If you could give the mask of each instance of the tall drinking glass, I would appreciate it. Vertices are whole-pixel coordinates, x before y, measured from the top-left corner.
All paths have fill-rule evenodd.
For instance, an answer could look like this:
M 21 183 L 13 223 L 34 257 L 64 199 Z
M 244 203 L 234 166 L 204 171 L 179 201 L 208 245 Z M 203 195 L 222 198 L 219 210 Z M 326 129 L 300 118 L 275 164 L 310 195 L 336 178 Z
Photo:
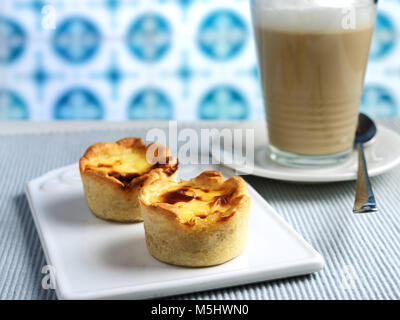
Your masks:
M 371 40 L 376 18 L 376 1 L 372 0 L 252 0 L 251 5 L 258 57 L 268 128 L 270 152 L 272 159 L 282 164 L 292 166 L 317 166 L 334 164 L 348 157 L 352 153 Z

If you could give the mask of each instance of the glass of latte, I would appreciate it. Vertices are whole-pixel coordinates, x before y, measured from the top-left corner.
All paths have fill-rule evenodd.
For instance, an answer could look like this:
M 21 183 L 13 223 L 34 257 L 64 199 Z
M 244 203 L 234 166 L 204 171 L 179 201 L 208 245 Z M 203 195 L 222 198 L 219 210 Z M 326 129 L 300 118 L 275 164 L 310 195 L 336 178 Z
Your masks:
M 376 18 L 376 1 L 372 0 L 252 0 L 251 6 L 258 56 L 259 67 L 267 119 L 270 153 L 272 159 L 282 164 L 292 166 L 322 166 L 335 164 L 351 155 L 353 147 L 371 40 Z

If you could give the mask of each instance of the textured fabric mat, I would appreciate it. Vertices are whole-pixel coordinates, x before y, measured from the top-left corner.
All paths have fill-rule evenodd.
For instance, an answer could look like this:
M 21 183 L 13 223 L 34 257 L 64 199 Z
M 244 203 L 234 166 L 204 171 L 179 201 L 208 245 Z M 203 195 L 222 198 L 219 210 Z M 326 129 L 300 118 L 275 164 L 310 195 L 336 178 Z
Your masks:
M 326 265 L 323 270 L 313 275 L 180 296 L 175 298 L 194 299 L 400 299 L 400 220 L 399 213 L 400 191 L 400 166 L 390 172 L 373 179 L 374 191 L 381 211 L 377 214 L 355 215 L 351 213 L 354 198 L 355 182 L 312 185 L 292 184 L 254 177 L 246 177 L 247 181 L 257 189 L 278 212 L 290 224 L 318 251 L 323 255 Z M 125 136 L 145 136 L 145 131 L 141 128 L 130 130 L 121 130 L 88 132 L 9 135 L 0 136 L 0 299 L 56 299 L 55 291 L 42 289 L 41 283 L 43 276 L 41 269 L 46 263 L 24 192 L 26 182 L 45 173 L 50 170 L 76 162 L 89 144 L 98 141 L 112 141 Z M 400 119 L 380 121 L 386 126 L 400 133 Z

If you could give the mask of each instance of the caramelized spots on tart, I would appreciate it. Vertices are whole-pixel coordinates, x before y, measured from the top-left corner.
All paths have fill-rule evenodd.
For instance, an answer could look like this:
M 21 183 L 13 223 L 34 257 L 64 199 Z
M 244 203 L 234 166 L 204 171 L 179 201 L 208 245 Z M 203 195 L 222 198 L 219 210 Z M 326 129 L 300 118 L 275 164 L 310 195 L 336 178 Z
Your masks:
M 171 157 L 169 157 L 165 160 L 167 161 L 164 163 L 157 162 L 157 163 L 153 165 L 152 169 L 162 168 L 165 174 L 166 174 L 169 176 L 171 176 L 177 171 L 178 167 L 178 161 L 175 161 L 175 163 L 171 164 L 171 161 L 175 158 Z
M 190 219 L 184 222 L 184 225 L 186 225 L 190 227 L 192 227 L 196 224 L 196 220 L 193 218 Z
M 114 177 L 124 183 L 129 183 L 138 175 L 143 175 L 149 173 L 151 170 L 160 168 L 166 175 L 171 176 L 177 171 L 178 165 L 174 157 L 168 156 L 164 161 L 160 161 L 155 164 L 149 163 L 146 158 L 146 150 L 135 150 L 124 148 L 118 148 L 120 149 L 110 152 L 106 152 L 92 157 L 88 159 L 85 170 L 92 170 L 104 172 L 109 176 Z
M 224 206 L 228 204 L 232 196 L 232 194 L 228 195 L 223 195 L 214 197 L 213 201 L 211 203 L 210 201 L 210 206 L 216 205 L 219 206 Z
M 101 164 L 101 163 L 97 165 L 97 168 L 112 168 L 113 166 L 113 164 Z
M 185 183 L 181 184 L 177 183 L 172 183 L 176 188 L 171 188 L 158 196 L 156 202 L 169 204 L 179 208 L 179 217 L 183 220 L 185 225 L 193 225 L 193 221 L 200 219 L 206 219 L 211 216 L 213 216 L 219 221 L 224 221 L 229 218 L 224 216 L 224 214 L 228 209 L 234 193 L 234 191 L 224 195 L 222 190 L 213 190 L 208 188 L 193 186 Z
M 219 215 L 219 217 L 217 221 L 220 222 L 222 222 L 228 220 L 232 215 L 233 214 L 229 215 L 224 215 L 226 216 L 222 215 L 222 213 L 218 211 L 216 212 L 215 213 Z
M 130 184 L 134 179 L 140 176 L 141 175 L 136 173 L 126 174 L 121 175 L 123 174 L 114 171 L 109 173 L 109 176 L 111 176 L 117 179 L 118 180 L 126 186 Z
M 96 158 L 90 159 L 86 170 L 94 170 L 104 172 L 107 176 L 115 178 L 123 184 L 122 188 L 126 188 L 131 184 L 133 180 L 140 176 L 147 174 L 154 169 L 160 168 L 166 175 L 171 176 L 178 170 L 178 164 L 174 157 L 168 157 L 166 163 L 157 163 L 153 165 L 147 162 L 145 153 L 141 152 L 135 152 L 130 150 L 126 150 L 118 154 L 102 154 Z
M 197 193 L 191 192 L 193 194 L 189 194 L 187 193 L 191 190 L 188 188 L 182 188 L 180 189 L 168 192 L 163 195 L 163 202 L 170 204 L 175 204 L 179 202 L 188 202 L 195 199 L 198 199 Z
M 120 165 L 122 162 L 119 160 L 117 160 L 112 163 L 101 163 L 101 162 L 97 164 L 97 168 L 112 168 L 117 165 Z

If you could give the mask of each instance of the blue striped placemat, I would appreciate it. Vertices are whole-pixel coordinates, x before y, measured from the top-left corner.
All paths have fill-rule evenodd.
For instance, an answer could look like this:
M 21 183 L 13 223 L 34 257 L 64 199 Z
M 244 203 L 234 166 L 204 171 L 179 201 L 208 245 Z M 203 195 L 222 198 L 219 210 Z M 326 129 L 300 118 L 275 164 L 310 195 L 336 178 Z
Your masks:
M 399 213 L 400 191 L 400 167 L 373 179 L 374 188 L 380 209 L 380 213 L 364 215 L 353 215 L 351 211 L 354 199 L 355 183 L 351 182 L 313 185 L 292 184 L 253 177 L 246 178 L 287 221 L 318 251 L 324 256 L 326 266 L 321 272 L 312 275 L 186 295 L 177 297 L 187 299 L 400 299 L 400 218 Z M 2 176 L 0 182 L 0 299 L 56 299 L 55 291 L 42 289 L 42 267 L 46 265 L 43 253 L 24 192 L 26 182 L 45 173 L 50 170 L 76 162 L 89 144 L 101 140 L 113 141 L 125 136 L 144 136 L 145 130 L 132 128 L 131 130 L 108 130 L 85 132 L 9 135 L 0 136 L 0 168 Z M 400 133 L 400 119 L 380 121 L 385 125 Z

